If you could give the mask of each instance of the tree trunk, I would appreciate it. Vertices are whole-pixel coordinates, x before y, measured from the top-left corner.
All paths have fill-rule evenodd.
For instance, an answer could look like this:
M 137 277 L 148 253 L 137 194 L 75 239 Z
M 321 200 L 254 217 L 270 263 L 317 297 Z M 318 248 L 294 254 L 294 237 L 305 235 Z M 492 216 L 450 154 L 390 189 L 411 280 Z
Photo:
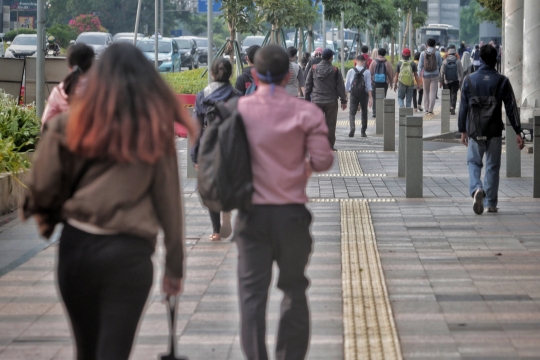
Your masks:
M 235 58 L 234 47 L 232 46 L 233 42 L 229 42 L 226 48 L 224 53 L 229 55 L 229 59 L 232 65 L 234 66 L 235 62 Z M 236 37 L 236 32 L 235 23 L 231 21 L 231 22 L 228 23 L 229 31 L 229 36 L 231 41 L 234 41 Z
M 394 63 L 395 43 L 395 36 L 392 36 L 391 39 L 391 51 L 390 61 L 393 67 Z
M 314 49 L 313 48 L 313 26 L 312 24 L 308 26 L 308 45 L 307 43 L 308 52 L 312 53 Z
M 302 38 L 303 40 L 302 32 L 302 28 L 298 28 L 298 50 L 299 58 L 303 57 L 303 53 L 304 49 L 303 48 L 303 43 Z
M 276 44 L 276 25 L 274 24 L 272 24 L 271 31 L 270 43 L 272 44 Z
M 403 31 L 403 36 L 402 43 L 403 45 L 401 50 L 406 47 L 411 48 L 411 44 L 408 44 L 408 46 L 405 46 L 406 43 L 407 45 L 408 37 L 408 33 L 409 29 L 410 19 L 411 14 L 409 11 L 406 16 L 406 27 L 404 33 Z

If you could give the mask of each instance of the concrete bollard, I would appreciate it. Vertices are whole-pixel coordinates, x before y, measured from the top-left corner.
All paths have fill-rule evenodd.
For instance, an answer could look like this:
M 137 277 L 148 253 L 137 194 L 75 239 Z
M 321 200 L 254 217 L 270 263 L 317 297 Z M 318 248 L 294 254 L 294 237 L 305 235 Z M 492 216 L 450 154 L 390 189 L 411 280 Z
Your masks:
M 521 177 L 521 152 L 516 142 L 516 133 L 511 125 L 508 117 L 506 117 L 506 134 L 505 138 L 506 152 L 506 177 Z
M 442 90 L 441 113 L 441 134 L 447 133 L 450 132 L 450 90 L 448 89 L 444 89 Z
M 534 132 L 533 155 L 533 198 L 540 198 L 540 116 L 534 116 Z
M 399 108 L 399 132 L 398 155 L 398 177 L 402 177 L 406 176 L 406 163 L 405 165 L 406 159 L 406 116 L 413 116 L 413 108 Z
M 197 178 L 197 172 L 191 159 L 190 152 L 190 144 L 191 138 L 190 140 L 189 134 L 186 143 L 186 160 L 187 174 L 186 174 L 188 179 L 193 178 Z
M 406 198 L 423 198 L 423 126 L 423 117 L 417 116 L 407 116 L 406 121 Z
M 384 100 L 385 96 L 384 89 L 382 88 L 377 88 L 376 91 L 376 135 L 382 135 L 383 133 L 383 126 L 384 106 Z
M 395 151 L 395 99 L 384 99 L 383 102 L 384 106 L 383 123 L 383 151 Z

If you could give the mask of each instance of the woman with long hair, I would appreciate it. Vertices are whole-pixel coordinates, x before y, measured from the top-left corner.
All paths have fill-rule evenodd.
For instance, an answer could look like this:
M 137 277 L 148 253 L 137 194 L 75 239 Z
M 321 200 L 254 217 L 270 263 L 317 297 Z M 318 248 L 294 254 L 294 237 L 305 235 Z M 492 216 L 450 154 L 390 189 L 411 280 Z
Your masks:
M 68 67 L 69 73 L 61 83 L 53 88 L 50 94 L 43 114 L 41 119 L 42 123 L 42 127 L 49 120 L 55 116 L 64 112 L 68 111 L 71 97 L 79 87 L 88 71 L 92 66 L 95 55 L 93 48 L 83 43 L 79 43 L 69 47 L 66 56 L 66 60 Z
M 36 217 L 41 235 L 49 238 L 58 222 L 64 225 L 60 238 L 57 273 L 58 287 L 70 320 L 75 342 L 77 359 L 128 359 L 138 324 L 153 282 L 153 267 L 151 259 L 159 230 L 163 230 L 166 253 L 162 289 L 167 296 L 176 296 L 180 293 L 184 274 L 183 217 L 182 201 L 173 127 L 174 122 L 183 123 L 194 138 L 198 132 L 195 123 L 187 118 L 175 96 L 148 60 L 132 44 L 112 44 L 89 73 L 84 93 L 75 96 L 68 113 L 48 121 L 36 152 L 28 191 L 23 208 L 23 218 Z

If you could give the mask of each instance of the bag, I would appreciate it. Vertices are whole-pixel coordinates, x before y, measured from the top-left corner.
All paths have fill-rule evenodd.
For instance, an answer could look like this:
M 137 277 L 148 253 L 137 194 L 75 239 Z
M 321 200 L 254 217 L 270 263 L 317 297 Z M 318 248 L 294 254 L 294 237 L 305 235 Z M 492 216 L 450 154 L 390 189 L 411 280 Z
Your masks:
M 246 90 L 245 95 L 248 95 L 254 93 L 257 89 L 257 87 L 255 81 L 252 79 L 251 78 L 251 83 L 249 87 Z
M 408 87 L 413 85 L 414 83 L 414 78 L 412 68 L 411 61 L 403 61 L 401 65 L 399 76 L 398 78 L 400 82 L 404 85 Z
M 217 102 L 214 107 L 216 116 L 209 123 L 201 138 L 198 156 L 198 190 L 203 204 L 214 212 L 229 211 L 236 209 L 246 211 L 250 209 L 253 191 L 251 164 L 249 145 L 243 121 L 237 109 L 238 98 L 234 98 L 227 103 Z
M 355 71 L 355 75 L 352 82 L 350 94 L 356 98 L 359 98 L 366 95 L 366 90 L 364 74 L 366 68 L 364 68 L 360 71 L 355 67 L 352 69 Z
M 368 68 L 368 70 L 373 60 L 372 59 L 368 54 L 364 54 L 362 55 L 366 61 L 366 68 Z
M 375 60 L 377 64 L 375 68 L 374 78 L 374 82 L 377 83 L 385 83 L 386 81 L 386 69 L 385 62 L 381 62 L 380 60 L 376 59 Z M 381 69 L 382 66 L 382 71 Z
M 457 65 L 457 59 L 455 60 L 447 60 L 445 72 L 445 78 L 448 84 L 449 83 L 454 82 L 459 80 L 458 76 Z
M 469 137 L 478 142 L 481 141 L 485 141 L 493 137 L 491 134 L 498 132 L 498 128 L 503 126 L 502 120 L 493 118 L 494 111 L 497 107 L 497 101 L 496 94 L 489 96 L 477 96 L 469 75 L 467 79 L 471 95 L 469 100 L 468 123 L 467 133 Z M 495 89 L 496 93 L 505 77 L 502 75 Z
M 335 65 L 334 68 L 334 72 L 336 84 L 337 84 L 338 74 L 338 69 Z M 318 64 L 314 64 L 312 67 L 312 72 L 314 73 Z
M 430 72 L 437 71 L 438 67 L 437 60 L 436 52 L 434 51 L 431 53 L 426 50 L 425 52 L 424 50 L 424 70 L 428 72 Z

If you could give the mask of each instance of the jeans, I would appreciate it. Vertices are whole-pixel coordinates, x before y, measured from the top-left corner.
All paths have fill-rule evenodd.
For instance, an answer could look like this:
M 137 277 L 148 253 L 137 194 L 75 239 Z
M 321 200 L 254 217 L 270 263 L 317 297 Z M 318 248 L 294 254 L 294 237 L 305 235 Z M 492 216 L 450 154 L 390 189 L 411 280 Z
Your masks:
M 400 82 L 398 86 L 398 101 L 399 107 L 404 107 L 404 101 L 406 97 L 406 105 L 407 107 L 411 107 L 411 103 L 415 87 L 415 85 L 407 86 L 406 86 Z
M 241 344 L 247 360 L 268 360 L 266 344 L 266 314 L 269 289 L 272 279 L 272 268 L 275 260 L 279 269 L 277 287 L 283 292 L 276 341 L 276 360 L 304 360 L 308 349 L 310 333 L 310 316 L 306 292 L 310 282 L 305 273 L 312 249 L 312 240 L 309 229 L 312 218 L 311 214 L 302 203 L 289 205 L 254 205 L 250 213 L 240 212 L 237 218 L 234 238 L 238 248 L 238 285 L 241 319 Z
M 69 316 L 76 344 L 76 360 L 128 360 L 137 328 L 153 281 L 153 265 L 151 259 L 154 249 L 150 241 L 132 235 L 98 235 L 90 234 L 66 224 L 60 238 L 57 276 L 60 293 Z
M 355 118 L 359 105 L 361 108 L 361 119 L 362 123 L 361 132 L 365 133 L 368 123 L 368 101 L 369 95 L 367 94 L 358 98 L 354 97 L 351 93 L 350 102 L 350 106 L 349 117 L 350 125 L 351 129 L 355 127 Z
M 389 86 L 387 82 L 383 83 L 378 83 L 372 82 L 372 91 L 373 101 L 372 108 L 373 116 L 376 116 L 376 89 L 379 88 L 383 88 L 384 90 L 385 97 L 386 99 L 388 89 L 388 85 Z
M 335 134 L 336 130 L 338 111 L 339 107 L 337 99 L 335 102 L 322 104 L 315 103 L 323 112 L 325 116 L 326 124 L 328 128 L 328 139 L 333 150 L 336 138 Z
M 456 81 L 446 84 L 448 90 L 449 89 L 450 90 L 450 94 L 451 108 L 455 109 L 456 108 L 457 100 L 457 96 L 458 92 L 460 89 L 460 83 L 459 81 Z
M 436 101 L 436 97 L 438 89 L 438 77 L 431 78 L 423 78 L 423 85 L 425 100 L 425 110 L 428 112 L 433 112 L 434 106 Z
M 502 142 L 502 137 L 495 137 L 483 142 L 478 142 L 469 137 L 467 153 L 467 159 L 470 181 L 469 180 L 470 193 L 472 197 L 477 189 L 483 189 L 485 193 L 484 205 L 487 207 L 496 207 L 498 202 L 499 173 L 501 164 Z M 481 176 L 481 172 L 483 165 L 483 159 L 484 153 L 486 158 L 486 167 L 484 179 L 484 183 L 482 183 Z

